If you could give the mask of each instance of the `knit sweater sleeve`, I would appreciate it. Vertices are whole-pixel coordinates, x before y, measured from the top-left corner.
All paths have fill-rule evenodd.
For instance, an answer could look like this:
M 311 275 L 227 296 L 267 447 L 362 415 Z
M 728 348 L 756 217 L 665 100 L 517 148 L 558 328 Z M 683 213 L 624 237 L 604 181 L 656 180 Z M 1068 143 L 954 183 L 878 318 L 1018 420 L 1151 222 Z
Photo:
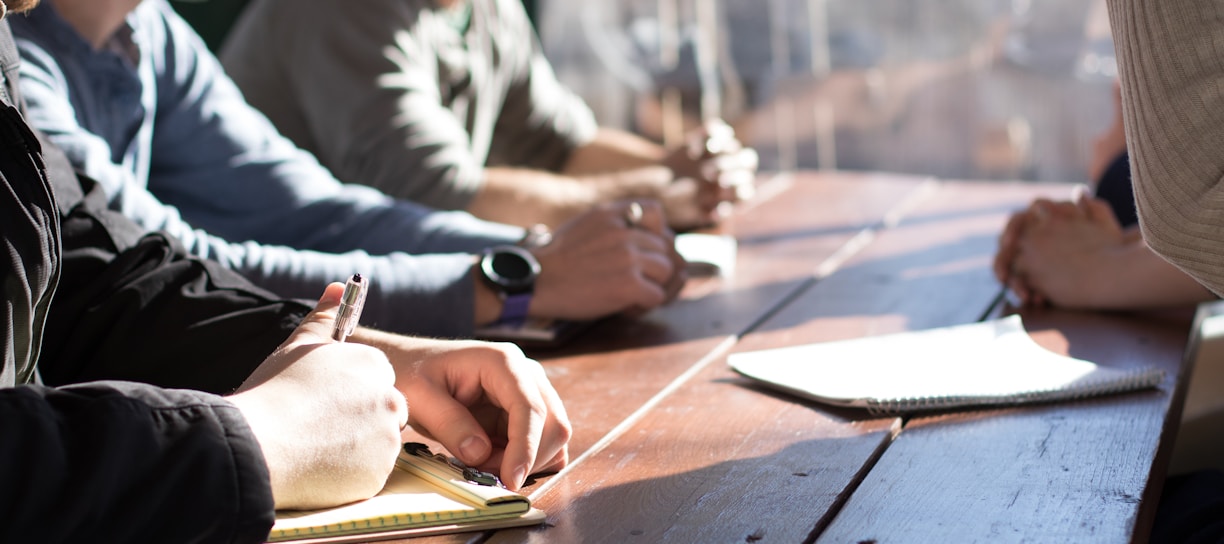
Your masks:
M 1144 237 L 1153 250 L 1218 294 L 1224 294 L 1224 102 L 1224 33 L 1224 2 L 1192 0 L 1108 0 L 1119 65 L 1128 148 L 1130 152 L 1136 200 Z

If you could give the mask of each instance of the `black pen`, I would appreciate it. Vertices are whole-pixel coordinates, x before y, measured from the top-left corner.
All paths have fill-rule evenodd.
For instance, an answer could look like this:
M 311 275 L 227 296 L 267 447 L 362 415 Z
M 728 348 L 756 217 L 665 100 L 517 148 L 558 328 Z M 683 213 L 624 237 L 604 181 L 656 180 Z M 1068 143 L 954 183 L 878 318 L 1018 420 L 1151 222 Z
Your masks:
M 337 314 L 332 337 L 339 342 L 344 342 L 353 332 L 358 324 L 367 293 L 368 282 L 359 274 L 354 274 L 346 283 Z

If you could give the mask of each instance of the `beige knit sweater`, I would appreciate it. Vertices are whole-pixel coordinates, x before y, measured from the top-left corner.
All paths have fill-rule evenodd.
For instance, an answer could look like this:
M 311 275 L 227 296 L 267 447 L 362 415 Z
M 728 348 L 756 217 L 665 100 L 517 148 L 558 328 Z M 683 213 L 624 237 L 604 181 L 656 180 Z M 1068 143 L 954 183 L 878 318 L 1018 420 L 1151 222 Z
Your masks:
M 1108 0 L 1119 64 L 1126 132 L 1139 215 L 1144 237 L 1151 248 L 1218 294 L 1224 294 L 1224 0 Z

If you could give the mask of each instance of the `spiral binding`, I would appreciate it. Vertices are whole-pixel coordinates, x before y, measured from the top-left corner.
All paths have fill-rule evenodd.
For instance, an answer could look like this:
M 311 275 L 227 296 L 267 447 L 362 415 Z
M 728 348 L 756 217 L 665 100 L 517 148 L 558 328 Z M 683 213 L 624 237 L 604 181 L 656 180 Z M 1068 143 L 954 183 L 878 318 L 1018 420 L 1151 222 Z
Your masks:
M 1123 375 L 1074 384 L 1070 387 L 1026 392 L 1001 396 L 995 395 L 984 396 L 964 395 L 886 399 L 867 399 L 866 406 L 869 413 L 873 415 L 894 415 L 902 413 L 918 412 L 970 406 L 988 406 L 1013 405 L 1075 400 L 1154 387 L 1164 380 L 1165 375 L 1164 370 L 1145 368 L 1134 370 Z

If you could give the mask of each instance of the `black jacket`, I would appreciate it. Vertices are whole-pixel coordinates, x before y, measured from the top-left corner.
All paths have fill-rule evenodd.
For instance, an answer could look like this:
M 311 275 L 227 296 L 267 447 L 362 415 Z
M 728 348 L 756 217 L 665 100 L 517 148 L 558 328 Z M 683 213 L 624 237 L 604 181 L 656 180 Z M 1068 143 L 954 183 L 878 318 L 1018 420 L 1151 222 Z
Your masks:
M 0 542 L 256 542 L 264 540 L 273 521 L 273 504 L 266 466 L 256 441 L 237 409 L 217 395 L 232 391 L 294 328 L 310 307 L 263 292 L 215 263 L 189 258 L 174 240 L 159 234 L 146 234 L 119 214 L 108 210 L 103 192 L 90 181 L 74 174 L 67 161 L 23 123 L 15 82 L 18 57 L 6 22 L 0 22 L 0 66 L 5 80 L 0 92 L 0 217 L 0 277 L 4 291 L 3 365 L 0 369 Z

